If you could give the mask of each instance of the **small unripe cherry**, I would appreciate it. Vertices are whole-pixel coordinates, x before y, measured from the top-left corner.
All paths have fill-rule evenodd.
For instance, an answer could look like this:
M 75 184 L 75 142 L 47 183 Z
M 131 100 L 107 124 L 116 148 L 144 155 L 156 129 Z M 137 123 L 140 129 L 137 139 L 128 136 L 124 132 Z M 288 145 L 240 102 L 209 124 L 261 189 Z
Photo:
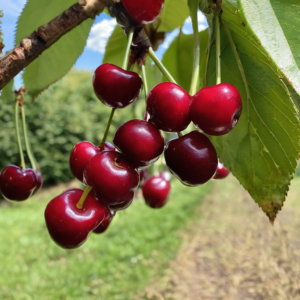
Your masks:
M 231 131 L 237 124 L 242 112 L 242 102 L 241 97 L 237 89 L 233 85 L 226 83 L 221 83 L 216 85 L 203 88 L 192 97 L 190 108 L 190 117 L 194 124 L 200 129 L 207 134 L 216 136 L 223 135 Z

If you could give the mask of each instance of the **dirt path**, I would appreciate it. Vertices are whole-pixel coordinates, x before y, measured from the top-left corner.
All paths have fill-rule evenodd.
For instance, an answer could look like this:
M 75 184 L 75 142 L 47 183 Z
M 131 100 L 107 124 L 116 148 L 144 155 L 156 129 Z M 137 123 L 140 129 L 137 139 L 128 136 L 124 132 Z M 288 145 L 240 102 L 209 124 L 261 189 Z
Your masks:
M 283 210 L 279 215 L 273 228 L 267 218 L 235 179 L 232 177 L 215 183 L 214 192 L 207 198 L 201 207 L 199 221 L 190 225 L 189 231 L 183 234 L 184 244 L 179 252 L 176 260 L 170 263 L 170 269 L 166 270 L 165 274 L 154 280 L 152 284 L 146 288 L 142 298 L 152 300 L 247 300 L 291 300 L 300 299 L 300 179 L 294 180 L 288 199 Z

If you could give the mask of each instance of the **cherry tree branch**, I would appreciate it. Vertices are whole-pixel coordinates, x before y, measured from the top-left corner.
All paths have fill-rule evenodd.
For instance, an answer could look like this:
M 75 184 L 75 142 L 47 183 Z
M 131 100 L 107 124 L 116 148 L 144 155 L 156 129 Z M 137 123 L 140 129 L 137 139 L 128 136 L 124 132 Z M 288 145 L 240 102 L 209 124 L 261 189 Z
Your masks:
M 13 78 L 40 55 L 40 54 L 51 46 L 65 34 L 89 18 L 93 18 L 104 10 L 105 7 L 120 1 L 116 0 L 80 0 L 68 9 L 45 25 L 41 26 L 35 31 L 28 36 L 22 39 L 21 43 L 11 51 L 8 52 L 6 56 L 0 58 L 0 90 Z

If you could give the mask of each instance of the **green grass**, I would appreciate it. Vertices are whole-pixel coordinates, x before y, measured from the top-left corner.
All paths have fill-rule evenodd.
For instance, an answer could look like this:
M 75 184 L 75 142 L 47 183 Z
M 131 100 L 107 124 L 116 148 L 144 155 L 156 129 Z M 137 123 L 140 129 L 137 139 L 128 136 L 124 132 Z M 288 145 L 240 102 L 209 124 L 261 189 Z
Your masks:
M 150 282 L 151 278 L 160 275 L 167 266 L 170 259 L 174 258 L 182 242 L 177 232 L 183 229 L 189 221 L 198 217 L 196 210 L 203 198 L 212 189 L 210 184 L 196 188 L 189 188 L 173 181 L 173 188 L 168 204 L 162 210 L 153 210 L 147 207 L 141 199 L 137 199 L 127 211 L 118 213 L 108 231 L 102 235 L 91 235 L 86 243 L 78 249 L 70 251 L 59 248 L 49 237 L 44 220 L 44 209 L 50 199 L 57 195 L 53 194 L 47 195 L 47 199 L 41 199 L 37 196 L 32 200 L 9 207 L 0 207 L 0 299 L 12 299 L 21 300 L 36 299 L 40 300 L 75 299 L 121 299 L 127 300 L 132 299 L 136 292 L 141 290 Z

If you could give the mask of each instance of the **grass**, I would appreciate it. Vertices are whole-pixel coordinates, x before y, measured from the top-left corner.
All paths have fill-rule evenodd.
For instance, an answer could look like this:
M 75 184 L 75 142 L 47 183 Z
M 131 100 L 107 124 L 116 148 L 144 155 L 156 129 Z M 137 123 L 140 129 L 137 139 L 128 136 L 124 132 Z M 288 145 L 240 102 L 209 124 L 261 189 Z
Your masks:
M 161 273 L 168 265 L 169 260 L 173 259 L 182 242 L 178 232 L 187 226 L 190 221 L 198 217 L 195 212 L 204 196 L 212 189 L 210 184 L 196 188 L 188 188 L 173 180 L 172 192 L 168 204 L 162 210 L 153 210 L 148 208 L 139 197 L 128 210 L 118 213 L 108 231 L 102 235 L 91 235 L 86 243 L 78 249 L 70 251 L 59 248 L 49 237 L 44 220 L 44 210 L 49 200 L 62 191 L 50 192 L 38 195 L 33 199 L 23 203 L 0 207 L 0 299 L 32 300 L 83 299 L 127 300 L 132 299 L 136 292 L 143 289 L 149 282 L 151 278 Z

